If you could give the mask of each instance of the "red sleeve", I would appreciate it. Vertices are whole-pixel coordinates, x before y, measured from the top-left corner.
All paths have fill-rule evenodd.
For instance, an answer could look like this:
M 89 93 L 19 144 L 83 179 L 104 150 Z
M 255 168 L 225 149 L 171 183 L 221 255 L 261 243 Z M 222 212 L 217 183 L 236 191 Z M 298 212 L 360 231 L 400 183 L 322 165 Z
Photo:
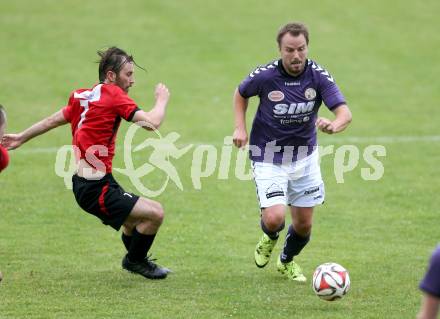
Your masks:
M 72 114 L 73 98 L 73 92 L 72 92 L 69 98 L 68 105 L 63 108 L 62 109 L 63 115 L 66 121 L 71 122 L 72 118 Z
M 0 172 L 5 169 L 8 165 L 9 161 L 9 157 L 7 149 L 0 145 Z
M 114 102 L 116 113 L 121 117 L 128 121 L 131 121 L 136 111 L 140 110 L 139 109 L 136 103 L 121 89 L 120 88 L 118 94 L 116 94 Z

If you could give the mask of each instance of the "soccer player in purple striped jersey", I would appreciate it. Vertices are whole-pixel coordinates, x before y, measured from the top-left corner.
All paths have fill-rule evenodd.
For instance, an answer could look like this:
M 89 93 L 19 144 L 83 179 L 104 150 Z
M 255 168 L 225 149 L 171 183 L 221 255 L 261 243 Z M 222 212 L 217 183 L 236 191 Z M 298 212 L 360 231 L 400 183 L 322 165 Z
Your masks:
M 420 284 L 420 288 L 424 293 L 422 304 L 417 319 L 436 319 L 439 312 L 440 302 L 440 244 L 433 253 L 431 257 L 430 263 L 427 271 L 423 279 Z
M 302 282 L 307 281 L 301 269 L 293 260 L 309 241 L 311 232 L 313 211 L 315 206 L 323 203 L 325 195 L 319 164 L 319 156 L 317 150 L 317 129 L 328 134 L 340 133 L 351 123 L 352 116 L 345 99 L 331 75 L 316 62 L 308 58 L 309 31 L 303 23 L 289 23 L 279 30 L 277 40 L 281 58 L 255 70 L 246 77 L 236 90 L 234 96 L 235 131 L 233 135 L 234 144 L 238 147 L 244 147 L 248 141 L 245 117 L 249 98 L 258 95 L 259 103 L 250 134 L 249 149 L 261 212 L 261 226 L 263 234 L 255 249 L 255 262 L 258 267 L 264 267 L 268 263 L 280 231 L 284 228 L 286 207 L 289 206 L 292 222 L 287 233 L 283 250 L 277 261 L 278 271 L 292 280 Z M 322 102 L 335 114 L 334 119 L 329 119 L 318 116 L 318 110 Z

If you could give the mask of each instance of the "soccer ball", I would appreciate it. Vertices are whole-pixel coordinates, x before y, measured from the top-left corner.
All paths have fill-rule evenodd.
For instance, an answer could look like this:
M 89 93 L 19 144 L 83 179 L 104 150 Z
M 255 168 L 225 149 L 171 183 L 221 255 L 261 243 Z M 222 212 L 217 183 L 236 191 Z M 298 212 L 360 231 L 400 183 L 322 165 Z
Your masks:
M 350 287 L 350 280 L 348 271 L 343 267 L 336 263 L 325 263 L 317 267 L 313 275 L 312 284 L 312 288 L 316 295 L 322 299 L 329 301 L 333 301 L 343 297 L 348 291 Z

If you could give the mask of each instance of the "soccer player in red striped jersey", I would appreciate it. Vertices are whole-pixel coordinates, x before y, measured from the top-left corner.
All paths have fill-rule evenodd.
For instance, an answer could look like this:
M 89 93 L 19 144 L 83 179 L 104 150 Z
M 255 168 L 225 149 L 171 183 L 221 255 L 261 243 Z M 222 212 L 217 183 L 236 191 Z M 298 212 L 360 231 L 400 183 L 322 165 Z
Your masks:
M 4 170 L 7 167 L 9 160 L 7 149 L 5 148 L 0 144 L 0 172 Z M 2 105 L 0 105 L 0 142 L 2 138 L 5 130 L 6 124 L 6 114 L 4 109 Z M 2 280 L 3 276 L 0 270 L 0 283 Z
M 121 119 L 143 124 L 144 129 L 151 130 L 157 129 L 164 119 L 170 94 L 168 89 L 162 82 L 155 87 L 155 106 L 148 112 L 142 111 L 128 95 L 128 91 L 134 83 L 134 69 L 135 63 L 133 57 L 117 47 L 112 47 L 104 51 L 97 51 L 100 57 L 99 70 L 99 83 L 88 89 L 78 89 L 70 95 L 68 105 L 52 115 L 33 125 L 19 134 L 6 134 L 2 140 L 2 144 L 9 149 L 14 149 L 31 139 L 61 125 L 71 123 L 72 140 L 78 165 L 77 173 L 72 177 L 74 195 L 79 206 L 87 212 L 101 219 L 103 223 L 118 230 L 122 227 L 122 240 L 127 250 L 122 262 L 122 268 L 150 279 L 164 279 L 170 270 L 153 262 L 147 255 L 164 218 L 164 211 L 160 203 L 125 191 L 115 180 L 112 175 L 112 161 L 115 150 L 115 140 Z

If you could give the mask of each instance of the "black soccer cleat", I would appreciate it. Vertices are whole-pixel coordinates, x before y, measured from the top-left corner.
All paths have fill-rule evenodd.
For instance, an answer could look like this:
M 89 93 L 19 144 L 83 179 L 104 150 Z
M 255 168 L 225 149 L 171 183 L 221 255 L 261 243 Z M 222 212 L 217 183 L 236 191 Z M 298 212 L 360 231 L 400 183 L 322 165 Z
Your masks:
M 134 273 L 139 274 L 149 279 L 162 279 L 166 278 L 168 273 L 171 272 L 169 269 L 160 266 L 155 263 L 147 257 L 143 261 L 137 262 L 133 262 L 129 261 L 126 254 L 122 261 L 122 268 Z

